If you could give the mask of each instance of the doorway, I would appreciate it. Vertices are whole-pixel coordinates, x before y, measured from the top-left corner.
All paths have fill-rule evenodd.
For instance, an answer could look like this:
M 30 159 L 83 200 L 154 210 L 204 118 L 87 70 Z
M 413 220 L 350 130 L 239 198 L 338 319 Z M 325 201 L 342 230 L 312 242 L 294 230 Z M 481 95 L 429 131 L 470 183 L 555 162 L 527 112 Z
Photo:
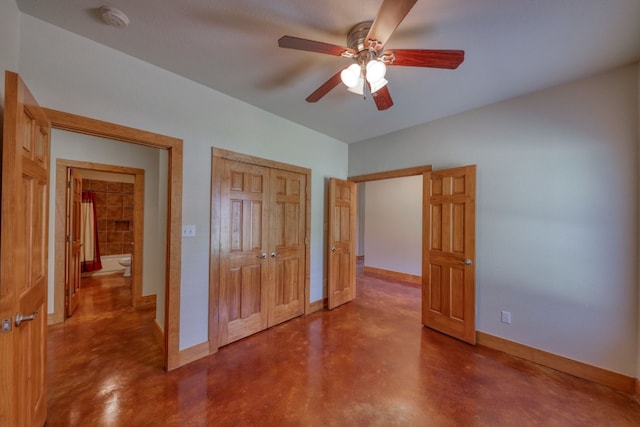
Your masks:
M 423 187 L 422 198 L 421 251 L 422 323 L 426 326 L 475 345 L 475 268 L 474 264 L 475 252 L 475 193 L 476 165 L 434 171 L 428 166 L 353 177 L 349 179 L 356 183 L 422 174 Z
M 180 284 L 182 196 L 183 154 L 182 140 L 175 138 L 72 114 L 50 109 L 42 108 L 51 123 L 52 128 L 99 137 L 166 150 L 167 160 L 167 215 L 166 222 L 167 230 L 165 266 L 165 286 L 163 330 L 162 343 L 162 348 L 164 356 L 164 366 L 165 370 L 171 370 L 188 363 L 189 359 L 185 357 L 181 358 L 179 347 L 180 315 Z
M 55 225 L 54 248 L 55 255 L 54 280 L 54 312 L 49 314 L 49 324 L 63 323 L 67 311 L 65 294 L 67 286 L 65 276 L 66 270 L 67 244 L 68 236 L 65 224 L 65 220 L 69 215 L 66 199 L 68 184 L 67 178 L 70 170 L 78 171 L 83 178 L 90 177 L 99 182 L 129 181 L 123 177 L 130 177 L 133 185 L 133 207 L 127 209 L 132 211 L 127 213 L 122 205 L 119 209 L 122 215 L 128 222 L 130 217 L 132 223 L 126 227 L 133 230 L 132 236 L 121 242 L 120 247 L 132 240 L 133 245 L 127 248 L 132 253 L 132 278 L 131 282 L 132 302 L 134 307 L 155 302 L 155 297 L 142 297 L 143 281 L 142 259 L 143 261 L 144 201 L 145 170 L 142 169 L 56 158 L 55 179 Z M 112 234 L 117 233 L 122 234 L 106 226 L 107 222 L 105 218 L 105 227 L 98 223 L 98 234 L 106 237 L 108 233 Z M 110 253 L 107 246 L 103 246 L 102 256 Z M 108 244 L 107 239 L 98 237 L 100 244 Z M 104 210 L 114 210 L 105 205 Z M 165 292 L 158 292 L 162 298 Z

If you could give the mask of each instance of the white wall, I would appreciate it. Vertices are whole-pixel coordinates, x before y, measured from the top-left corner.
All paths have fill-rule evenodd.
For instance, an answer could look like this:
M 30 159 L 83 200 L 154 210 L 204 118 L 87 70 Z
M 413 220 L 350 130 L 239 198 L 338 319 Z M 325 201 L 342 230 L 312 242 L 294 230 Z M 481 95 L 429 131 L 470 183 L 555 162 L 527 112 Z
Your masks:
M 64 131 L 53 129 L 51 139 L 51 170 L 56 171 L 56 159 L 72 160 L 143 169 L 145 173 L 144 184 L 144 202 L 143 259 L 141 264 L 143 273 L 142 295 L 157 295 L 158 300 L 164 300 L 164 272 L 166 232 L 166 213 L 164 224 L 159 224 L 159 220 L 166 209 L 166 184 L 164 198 L 159 194 L 160 182 L 167 182 L 166 165 L 164 169 L 164 176 L 160 175 L 160 154 L 162 150 Z M 49 312 L 53 312 L 54 292 L 54 270 L 55 202 L 55 186 L 51 185 L 50 196 L 49 229 L 49 294 L 48 298 Z M 163 326 L 164 312 L 162 303 L 157 308 L 157 317 L 159 324 Z M 56 182 L 53 175 L 50 182 Z
M 2 72 L 0 90 L 0 113 L 4 107 L 4 74 L 5 70 L 18 72 L 19 58 L 20 13 L 17 7 L 15 0 L 0 0 L 0 71 Z M 0 116 L 0 124 L 2 120 Z
M 426 164 L 438 169 L 477 163 L 476 271 L 477 329 L 488 333 L 630 376 L 635 376 L 638 345 L 638 68 L 636 64 L 589 78 L 349 146 L 349 175 L 357 175 Z M 500 310 L 512 311 L 512 325 L 500 324 Z
M 365 183 L 366 193 L 365 210 L 364 214 L 365 220 L 364 252 L 365 258 L 364 265 L 386 270 L 420 276 L 422 275 L 422 262 L 421 258 L 422 250 L 422 176 L 415 176 L 375 181 Z
M 323 238 L 325 179 L 329 177 L 346 178 L 348 169 L 346 144 L 290 122 L 181 77 L 26 15 L 21 15 L 20 73 L 40 103 L 46 107 L 83 115 L 184 139 L 183 223 L 196 225 L 198 236 L 182 240 L 180 349 L 187 348 L 207 340 L 209 242 L 211 147 L 218 147 L 312 169 L 311 196 L 311 302 L 323 298 Z

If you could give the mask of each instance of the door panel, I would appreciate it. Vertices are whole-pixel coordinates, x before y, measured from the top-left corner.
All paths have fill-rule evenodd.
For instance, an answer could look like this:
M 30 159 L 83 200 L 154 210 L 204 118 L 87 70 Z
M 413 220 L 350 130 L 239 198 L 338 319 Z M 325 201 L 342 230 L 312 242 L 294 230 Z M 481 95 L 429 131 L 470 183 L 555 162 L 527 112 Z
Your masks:
M 221 225 L 219 309 L 219 332 L 218 345 L 224 345 L 267 328 L 268 298 L 268 217 L 266 213 L 269 190 L 269 168 L 244 163 L 224 160 L 221 163 L 221 198 L 220 211 Z
M 82 196 L 82 178 L 80 174 L 74 170 L 70 170 L 68 197 L 69 197 L 68 209 L 67 242 L 67 271 L 65 287 L 66 297 L 66 317 L 70 317 L 75 311 L 79 304 L 79 296 L 81 280 L 81 251 L 82 247 L 81 238 Z
M 475 165 L 451 169 L 430 172 L 424 186 L 424 198 L 427 207 L 424 211 L 427 236 L 423 236 L 423 241 L 429 245 L 424 249 L 423 282 L 423 324 L 467 342 L 475 344 L 475 267 L 473 263 L 475 256 Z
M 270 238 L 272 248 L 270 253 L 272 274 L 268 326 L 272 326 L 300 315 L 304 313 L 305 260 L 306 252 L 305 238 L 306 232 L 306 175 L 277 169 L 271 169 L 272 192 Z
M 0 366 L 1 390 L 0 409 L 3 425 L 42 426 L 46 418 L 46 342 L 47 308 L 49 156 L 50 125 L 46 117 L 27 88 L 16 73 L 5 72 L 5 96 L 2 159 L 2 192 L 0 282 L 0 319 L 6 319 L 11 330 L 0 333 Z M 33 320 L 18 321 L 18 313 L 28 316 Z
M 357 198 L 356 191 L 356 184 L 348 181 L 331 178 L 329 184 L 328 217 L 329 215 L 328 240 L 329 249 L 328 272 L 328 308 L 331 309 L 350 301 L 355 298 L 355 279 L 356 275 L 355 256 L 356 208 Z

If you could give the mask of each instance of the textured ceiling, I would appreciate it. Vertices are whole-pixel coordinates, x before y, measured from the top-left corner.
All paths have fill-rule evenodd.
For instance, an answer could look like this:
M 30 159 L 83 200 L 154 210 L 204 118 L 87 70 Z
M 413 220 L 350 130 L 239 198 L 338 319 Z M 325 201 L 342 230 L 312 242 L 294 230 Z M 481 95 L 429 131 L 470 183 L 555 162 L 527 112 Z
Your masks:
M 386 44 L 388 48 L 439 49 L 465 49 L 465 60 L 457 70 L 393 67 L 387 71 L 388 87 L 395 104 L 390 110 L 378 111 L 373 101 L 350 93 L 341 85 L 315 104 L 306 103 L 305 98 L 341 68 L 350 64 L 349 59 L 277 47 L 277 41 L 283 34 L 345 46 L 347 32 L 355 23 L 375 17 L 382 0 L 108 0 L 16 0 L 23 12 L 166 69 L 277 115 L 348 143 L 359 141 L 583 77 L 640 59 L 640 0 L 419 0 Z M 118 7 L 128 15 L 131 24 L 125 29 L 110 28 L 100 20 L 97 8 L 103 5 Z

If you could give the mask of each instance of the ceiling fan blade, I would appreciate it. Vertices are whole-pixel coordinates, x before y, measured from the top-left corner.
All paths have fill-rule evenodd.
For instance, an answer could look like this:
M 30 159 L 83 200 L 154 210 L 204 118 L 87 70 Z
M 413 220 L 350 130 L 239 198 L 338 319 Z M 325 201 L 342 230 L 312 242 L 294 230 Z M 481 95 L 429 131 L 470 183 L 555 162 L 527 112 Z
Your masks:
M 384 0 L 366 38 L 367 47 L 372 47 L 377 51 L 381 50 L 391 35 L 415 4 L 417 0 Z
M 289 36 L 283 36 L 278 41 L 279 47 L 314 52 L 337 56 L 351 57 L 357 53 L 352 49 L 327 43 Z
M 376 104 L 377 108 L 381 111 L 389 109 L 393 106 L 393 101 L 388 90 L 388 86 L 385 86 L 372 94 L 372 96 Z
M 342 70 L 340 70 L 311 94 L 306 98 L 306 102 L 312 103 L 316 102 L 326 95 L 329 92 L 337 86 L 341 81 L 341 77 L 340 75 Z
M 386 65 L 399 66 L 407 66 L 456 69 L 464 60 L 465 51 L 461 50 L 430 50 L 408 49 L 395 49 L 382 52 L 381 58 Z

